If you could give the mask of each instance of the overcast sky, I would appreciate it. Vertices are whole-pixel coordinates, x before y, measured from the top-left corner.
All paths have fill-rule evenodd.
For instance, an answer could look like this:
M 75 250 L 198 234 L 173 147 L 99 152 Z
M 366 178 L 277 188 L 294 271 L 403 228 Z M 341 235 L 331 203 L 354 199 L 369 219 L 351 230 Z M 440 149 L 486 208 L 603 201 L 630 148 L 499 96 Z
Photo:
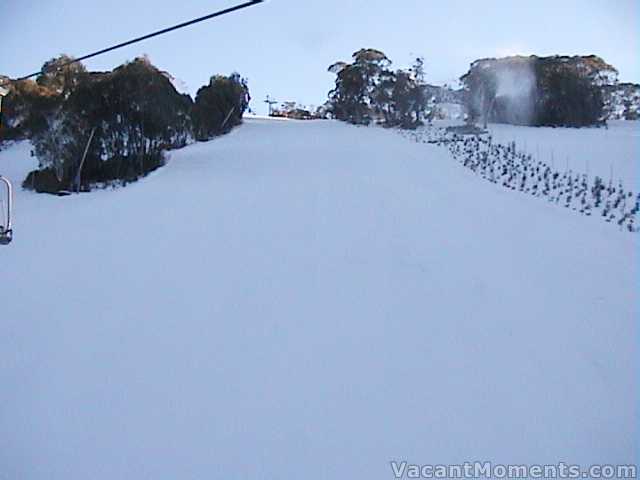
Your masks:
M 145 53 L 153 63 L 183 82 L 184 89 L 193 94 L 215 73 L 239 72 L 248 78 L 255 111 L 264 111 L 263 101 L 267 92 L 280 101 L 293 100 L 306 104 L 322 104 L 335 78 L 325 70 L 336 60 L 348 60 L 353 52 L 363 46 L 382 49 L 398 68 L 406 67 L 415 56 L 425 56 L 428 81 L 435 84 L 452 83 L 467 70 L 469 63 L 478 58 L 514 54 L 597 54 L 619 69 L 621 81 L 640 82 L 640 0 L 541 0 L 526 2 L 507 0 L 494 1 L 362 0 L 269 0 L 264 4 L 113 52 L 86 62 L 90 70 L 106 70 Z M 0 43 L 0 73 L 15 77 L 38 70 L 44 61 L 61 53 L 77 56 L 244 1 L 115 0 L 90 2 L 83 0 L 2 0 L 3 39 Z

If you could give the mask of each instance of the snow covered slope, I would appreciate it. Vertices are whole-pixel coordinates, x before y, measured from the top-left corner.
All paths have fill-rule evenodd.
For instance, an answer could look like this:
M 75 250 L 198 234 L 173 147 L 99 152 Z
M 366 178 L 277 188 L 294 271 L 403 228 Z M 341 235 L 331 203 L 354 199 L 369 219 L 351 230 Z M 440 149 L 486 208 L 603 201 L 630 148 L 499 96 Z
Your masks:
M 332 123 L 255 120 L 222 138 L 174 152 L 169 165 L 128 188 L 62 198 L 17 192 L 14 243 L 0 252 L 0 478 L 41 479 L 294 479 L 393 479 L 390 460 L 441 464 L 480 460 L 502 463 L 632 463 L 638 451 L 637 413 L 638 397 L 638 236 L 480 180 L 448 157 L 446 149 L 412 143 L 392 132 Z M 19 178 L 31 167 L 25 146 L 0 153 L 0 168 Z

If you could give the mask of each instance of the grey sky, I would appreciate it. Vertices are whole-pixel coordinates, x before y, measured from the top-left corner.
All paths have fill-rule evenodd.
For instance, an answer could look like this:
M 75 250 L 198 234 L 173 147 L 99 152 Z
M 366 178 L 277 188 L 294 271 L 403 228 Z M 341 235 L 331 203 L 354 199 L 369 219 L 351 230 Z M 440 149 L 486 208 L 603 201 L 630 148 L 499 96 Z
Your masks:
M 406 67 L 415 56 L 425 56 L 428 81 L 435 84 L 452 83 L 467 70 L 469 63 L 478 58 L 511 54 L 597 54 L 619 69 L 621 81 L 640 82 L 640 2 L 636 0 L 541 0 L 529 2 L 512 1 L 340 0 L 311 1 L 291 0 L 269 0 L 262 5 L 120 50 L 86 62 L 90 70 L 107 70 L 142 54 L 148 54 L 153 63 L 182 81 L 192 95 L 212 74 L 236 71 L 249 78 L 254 110 L 265 111 L 262 102 L 267 92 L 278 100 L 295 100 L 307 104 L 321 104 L 332 87 L 334 76 L 326 71 L 327 66 L 338 60 L 347 60 L 354 51 L 362 47 L 372 47 L 384 50 L 398 68 Z M 37 70 L 45 60 L 63 52 L 76 56 L 241 2 L 237 1 L 114 0 L 99 2 L 80 0 L 3 0 L 3 41 L 0 45 L 0 73 L 16 76 Z

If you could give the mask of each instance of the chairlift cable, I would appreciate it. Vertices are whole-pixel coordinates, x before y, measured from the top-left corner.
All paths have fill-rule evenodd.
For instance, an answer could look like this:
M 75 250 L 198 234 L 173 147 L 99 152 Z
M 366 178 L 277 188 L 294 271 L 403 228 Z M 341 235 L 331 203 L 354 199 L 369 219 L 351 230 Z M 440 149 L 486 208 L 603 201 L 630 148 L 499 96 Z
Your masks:
M 57 67 L 56 71 L 60 70 L 65 67 L 124 47 L 183 28 L 208 20 L 235 12 L 264 2 L 266 0 L 252 0 L 247 2 L 218 11 L 205 16 L 201 17 L 185 22 L 148 34 L 103 49 L 80 57 L 64 63 Z M 10 80 L 0 83 L 0 87 L 8 85 L 12 82 L 23 81 L 41 74 L 45 73 L 44 69 L 12 80 Z

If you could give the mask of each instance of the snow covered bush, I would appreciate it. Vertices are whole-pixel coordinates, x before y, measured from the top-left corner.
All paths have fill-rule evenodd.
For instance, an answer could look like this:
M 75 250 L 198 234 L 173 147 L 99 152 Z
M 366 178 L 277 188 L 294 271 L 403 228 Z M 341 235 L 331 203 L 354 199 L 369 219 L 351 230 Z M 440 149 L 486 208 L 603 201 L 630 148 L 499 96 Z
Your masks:
M 48 118 L 48 128 L 35 135 L 32 140 L 41 169 L 30 174 L 24 183 L 24 187 L 38 191 L 51 192 L 50 172 L 55 173 L 58 183 L 56 190 L 90 189 L 91 185 L 102 183 L 127 183 L 147 174 L 163 164 L 163 149 L 185 146 L 191 136 L 191 114 L 192 102 L 190 96 L 179 94 L 166 76 L 142 57 L 115 69 L 112 73 L 92 73 L 73 90 L 63 102 L 56 113 Z M 81 163 L 86 151 L 86 157 L 79 176 Z
M 3 105 L 4 121 L 0 135 L 3 140 L 30 140 L 39 161 L 39 169 L 30 173 L 23 183 L 24 188 L 47 193 L 56 193 L 79 190 L 88 191 L 94 186 L 123 185 L 136 180 L 164 164 L 164 151 L 185 146 L 196 139 L 207 140 L 227 132 L 241 123 L 250 98 L 246 80 L 236 73 L 229 76 L 214 75 L 208 85 L 199 89 L 195 103 L 188 94 L 180 94 L 173 85 L 173 76 L 154 67 L 146 57 L 138 58 L 109 72 L 88 72 L 81 63 L 72 63 L 72 57 L 62 55 L 46 62 L 36 80 L 14 81 L 0 75 L 0 81 L 8 85 L 9 93 Z
M 234 127 L 242 123 L 242 117 L 249 104 L 250 98 L 246 79 L 242 78 L 237 72 L 229 76 L 218 75 L 211 77 L 209 85 L 203 87 L 198 90 L 193 111 L 193 119 L 196 139 L 204 141 L 228 132 Z

